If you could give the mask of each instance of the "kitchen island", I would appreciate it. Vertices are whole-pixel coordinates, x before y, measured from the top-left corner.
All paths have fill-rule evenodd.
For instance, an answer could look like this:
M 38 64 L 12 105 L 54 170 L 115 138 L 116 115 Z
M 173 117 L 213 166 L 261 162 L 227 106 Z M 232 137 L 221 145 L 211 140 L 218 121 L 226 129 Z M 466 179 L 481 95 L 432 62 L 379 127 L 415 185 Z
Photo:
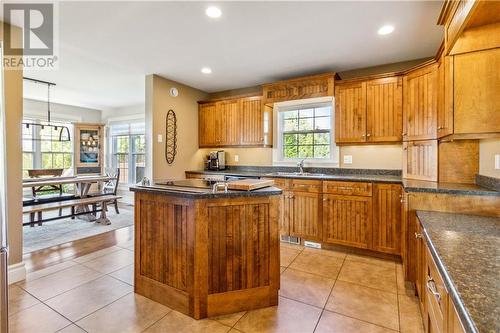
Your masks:
M 271 187 L 250 191 L 214 191 L 203 182 L 190 180 L 179 185 L 170 182 L 148 186 L 135 186 L 130 189 L 135 192 L 135 292 L 197 319 L 270 306 L 278 305 L 279 274 L 279 203 L 281 190 Z

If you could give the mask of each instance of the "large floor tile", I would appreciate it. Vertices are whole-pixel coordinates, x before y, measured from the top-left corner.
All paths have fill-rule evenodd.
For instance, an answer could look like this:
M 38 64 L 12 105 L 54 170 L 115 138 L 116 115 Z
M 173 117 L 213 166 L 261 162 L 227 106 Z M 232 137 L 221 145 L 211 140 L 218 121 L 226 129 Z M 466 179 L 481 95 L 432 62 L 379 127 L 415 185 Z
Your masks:
M 346 258 L 347 261 L 353 261 L 365 263 L 375 265 L 380 267 L 384 267 L 391 268 L 395 269 L 396 264 L 394 261 L 362 255 L 354 254 L 348 254 Z
M 306 247 L 303 252 L 307 254 L 319 254 L 327 256 L 332 256 L 337 257 L 343 259 L 345 258 L 347 254 L 345 252 L 337 250 L 319 249 L 317 249 Z
M 298 256 L 301 251 L 302 250 L 296 249 L 292 249 L 285 247 L 281 247 L 280 250 L 280 266 L 287 267 L 291 264 L 294 259 Z
M 84 284 L 80 286 L 46 301 L 46 304 L 72 321 L 76 321 L 130 293 L 134 290 L 130 285 L 108 276 L 104 276 L 93 281 Z
M 399 295 L 399 304 L 400 326 L 401 333 L 424 333 L 422 317 L 420 311 L 418 298 L 414 296 Z
M 214 320 L 209 319 L 197 320 L 176 311 L 172 311 L 166 315 L 166 316 L 146 330 L 147 333 L 203 333 L 207 332 L 214 333 L 226 333 L 232 328 L 222 324 Z
M 74 324 L 73 324 L 66 327 L 59 331 L 56 332 L 58 333 L 86 333 L 85 331 L 76 325 Z
M 102 273 L 107 274 L 117 270 L 134 263 L 134 253 L 128 250 L 124 249 L 119 250 L 111 253 L 83 263 L 86 266 Z
M 327 311 L 324 311 L 319 322 L 317 327 L 314 333 L 395 333 L 398 332 L 388 329 L 372 324 L 338 314 Z
M 34 271 L 27 274 L 26 277 L 25 281 L 32 281 L 40 278 L 71 267 L 77 265 L 77 263 L 70 260 L 68 261 L 64 261 L 64 262 L 49 266 L 43 269 Z
M 117 246 L 112 246 L 107 248 L 106 248 L 96 251 L 90 253 L 86 255 L 81 256 L 74 259 L 72 260 L 78 263 L 83 263 L 114 252 L 121 250 L 123 249 Z
M 14 333 L 18 332 L 22 333 L 33 332 L 48 333 L 55 332 L 71 324 L 72 323 L 54 311 L 44 304 L 40 303 L 29 308 L 18 312 L 10 317 L 9 315 L 9 333 Z
M 227 326 L 231 327 L 235 325 L 237 321 L 241 319 L 246 312 L 247 311 L 241 311 L 243 312 L 232 313 L 234 314 L 223 315 L 211 318 L 209 318 L 217 321 Z
M 402 264 L 397 264 L 396 266 L 396 270 L 397 286 L 398 294 L 407 295 L 411 296 L 411 295 L 413 291 L 410 291 L 406 289 L 403 268 Z
M 344 260 L 344 259 L 334 256 L 329 256 L 318 254 L 313 254 L 302 252 L 296 258 L 289 267 L 293 269 L 298 270 L 309 273 L 320 275 L 329 278 L 336 279 Z
M 126 242 L 118 243 L 116 246 L 127 249 L 134 250 L 134 240 L 133 239 Z
M 332 288 L 334 284 L 335 280 L 295 270 L 288 268 L 281 276 L 281 284 L 280 295 L 298 301 L 322 308 L 325 305 Z
M 269 307 L 248 312 L 236 323 L 235 328 L 247 333 L 265 333 L 269 332 L 276 333 L 282 332 L 291 333 L 304 333 L 313 332 L 321 313 L 321 309 L 288 299 L 280 297 L 279 302 L 279 306 Z
M 37 304 L 41 302 L 21 288 L 15 285 L 9 285 L 9 303 L 8 307 L 9 311 L 9 315 L 11 315 Z
M 300 250 L 304 249 L 304 247 L 303 245 L 287 243 L 285 242 L 280 242 L 280 247 L 283 248 L 295 249 Z
M 130 265 L 109 274 L 111 276 L 133 286 L 134 284 L 134 265 Z
M 167 307 L 134 293 L 130 293 L 122 298 L 107 306 L 76 322 L 76 324 L 88 332 L 104 332 L 108 333 L 137 332 L 141 332 L 153 324 L 167 314 L 171 310 Z
M 396 272 L 395 267 L 378 266 L 361 262 L 354 261 L 350 261 L 346 259 L 338 277 L 339 280 L 350 282 L 374 288 L 397 293 Z
M 99 277 L 103 275 L 102 274 L 84 266 L 80 265 L 76 265 L 69 268 L 40 278 L 32 281 L 26 281 L 18 285 L 39 299 L 44 300 L 53 297 Z
M 365 321 L 394 330 L 399 330 L 398 305 L 397 294 L 388 292 L 341 281 L 337 281 L 325 309 L 351 317 Z

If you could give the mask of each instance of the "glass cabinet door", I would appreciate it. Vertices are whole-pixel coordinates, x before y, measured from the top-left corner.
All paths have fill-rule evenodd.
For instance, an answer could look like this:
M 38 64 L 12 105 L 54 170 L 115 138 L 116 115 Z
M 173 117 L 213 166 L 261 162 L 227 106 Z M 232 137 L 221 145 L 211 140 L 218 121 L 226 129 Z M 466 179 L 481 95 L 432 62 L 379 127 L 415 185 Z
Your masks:
M 80 129 L 79 134 L 80 151 L 79 158 L 79 163 L 92 164 L 99 163 L 100 145 L 99 130 Z

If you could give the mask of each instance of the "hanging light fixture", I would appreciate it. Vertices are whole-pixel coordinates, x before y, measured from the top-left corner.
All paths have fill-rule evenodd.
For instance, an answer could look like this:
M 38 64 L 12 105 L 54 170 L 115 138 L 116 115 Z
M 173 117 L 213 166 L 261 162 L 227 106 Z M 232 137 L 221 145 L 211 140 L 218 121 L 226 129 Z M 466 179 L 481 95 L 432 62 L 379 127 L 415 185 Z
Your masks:
M 68 127 L 60 124 L 55 124 L 51 123 L 51 117 L 50 90 L 51 86 L 55 86 L 56 84 L 51 82 L 39 80 L 31 78 L 24 77 L 23 79 L 38 84 L 42 84 L 47 85 L 47 119 L 46 123 L 25 122 L 21 123 L 29 130 L 30 126 L 37 127 L 41 127 L 42 130 L 47 127 L 57 133 L 54 138 L 52 134 L 51 134 L 49 139 L 43 138 L 23 138 L 23 139 L 35 141 L 47 141 L 64 142 L 71 141 L 71 136 L 70 131 Z

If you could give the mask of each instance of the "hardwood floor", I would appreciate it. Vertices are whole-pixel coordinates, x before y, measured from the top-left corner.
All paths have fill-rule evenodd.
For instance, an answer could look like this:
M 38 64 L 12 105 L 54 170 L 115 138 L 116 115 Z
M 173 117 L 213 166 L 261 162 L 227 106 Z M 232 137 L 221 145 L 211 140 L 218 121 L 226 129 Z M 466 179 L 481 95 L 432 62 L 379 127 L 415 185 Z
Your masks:
M 133 226 L 130 226 L 93 236 L 41 250 L 30 253 L 23 256 L 27 271 L 30 272 L 37 270 L 78 257 L 106 248 L 116 245 L 122 244 L 133 241 L 134 234 L 134 230 Z

